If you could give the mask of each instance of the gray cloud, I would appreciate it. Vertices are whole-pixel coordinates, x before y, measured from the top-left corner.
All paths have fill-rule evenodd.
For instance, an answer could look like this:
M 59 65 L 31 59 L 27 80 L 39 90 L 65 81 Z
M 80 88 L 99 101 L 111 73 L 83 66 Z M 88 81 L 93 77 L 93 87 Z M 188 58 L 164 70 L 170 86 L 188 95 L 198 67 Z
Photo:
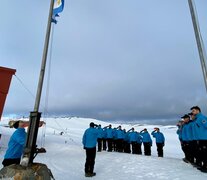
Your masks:
M 53 40 L 53 47 L 49 101 L 49 114 L 66 114 L 103 119 L 115 119 L 128 120 L 162 118 L 175 118 L 187 112 L 192 105 L 199 105 L 206 113 L 206 93 L 190 15 L 187 1 L 153 0 L 139 1 L 135 0 L 127 1 L 122 0 L 90 1 L 66 1 L 65 8 L 55 28 Z M 5 8 L 1 11 L 2 23 L 0 31 L 0 52 L 1 56 L 0 65 L 17 69 L 17 75 L 35 95 L 36 91 L 44 41 L 49 4 L 49 2 L 36 1 L 31 3 L 24 0 L 20 2 L 2 2 Z M 34 99 L 21 85 L 14 76 L 3 114 L 14 113 L 26 113 L 33 110 Z M 204 8 L 207 2 L 199 0 L 196 3 L 202 32 L 205 40 L 207 25 L 207 16 Z M 46 80 L 42 97 L 42 104 L 44 107 L 46 84 Z

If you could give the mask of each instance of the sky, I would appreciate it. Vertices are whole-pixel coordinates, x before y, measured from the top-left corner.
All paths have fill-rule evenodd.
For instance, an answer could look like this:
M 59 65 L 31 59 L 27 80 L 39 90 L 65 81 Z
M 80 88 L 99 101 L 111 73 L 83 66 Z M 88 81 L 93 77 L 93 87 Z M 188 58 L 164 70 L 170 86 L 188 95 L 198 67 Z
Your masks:
M 45 113 L 47 108 L 48 115 L 65 115 L 94 118 L 104 120 L 119 120 L 128 121 L 150 119 L 178 119 L 184 114 L 190 112 L 190 107 L 197 105 L 201 107 L 203 114 L 207 113 L 207 99 L 197 47 L 187 0 L 103 0 L 65 0 L 64 10 L 58 19 L 58 23 L 53 27 L 52 50 L 48 55 L 47 67 L 39 112 Z M 23 1 L 2 1 L 0 15 L 1 19 L 0 38 L 0 65 L 18 70 L 13 78 L 5 105 L 3 115 L 14 114 L 21 116 L 33 111 L 44 44 L 50 0 L 42 1 L 21 0 Z M 207 46 L 207 0 L 195 0 L 201 31 L 206 48 Z M 51 73 L 48 79 L 49 68 Z M 23 86 L 18 79 L 23 82 Z

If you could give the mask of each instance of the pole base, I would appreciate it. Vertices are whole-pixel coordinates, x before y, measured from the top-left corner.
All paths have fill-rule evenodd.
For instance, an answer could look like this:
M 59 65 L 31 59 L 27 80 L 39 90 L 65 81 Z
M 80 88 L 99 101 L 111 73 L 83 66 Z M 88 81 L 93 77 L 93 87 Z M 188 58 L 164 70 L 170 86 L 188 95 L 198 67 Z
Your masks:
M 33 163 L 27 167 L 24 167 L 20 165 L 16 165 L 14 164 L 9 166 L 3 167 L 0 171 L 0 179 L 9 179 L 26 180 L 49 180 L 53 179 L 54 180 L 54 178 L 52 174 L 50 169 L 44 164 L 38 163 Z

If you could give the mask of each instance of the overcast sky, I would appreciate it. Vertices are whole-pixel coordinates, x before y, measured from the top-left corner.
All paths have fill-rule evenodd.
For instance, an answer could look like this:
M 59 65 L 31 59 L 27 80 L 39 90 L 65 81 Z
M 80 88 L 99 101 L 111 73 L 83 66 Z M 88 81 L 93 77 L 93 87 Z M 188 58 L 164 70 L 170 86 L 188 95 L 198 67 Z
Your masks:
M 198 104 L 206 114 L 207 95 L 204 84 L 200 62 L 187 0 L 65 0 L 65 8 L 58 19 L 58 23 L 54 28 L 52 59 L 48 106 L 49 115 L 66 114 L 76 116 L 113 120 L 126 120 L 177 118 L 188 112 L 190 107 Z M 23 82 L 28 89 L 32 92 L 33 96 L 23 87 L 16 77 L 13 77 L 10 89 L 4 109 L 4 115 L 11 114 L 28 114 L 33 110 L 39 74 L 43 50 L 50 0 L 44 0 L 24 0 L 20 1 L 2 1 L 0 15 L 1 19 L 0 32 L 0 65 L 18 70 L 16 74 Z M 205 44 L 207 44 L 207 0 L 195 0 L 198 13 L 201 30 Z M 41 103 L 45 107 L 45 91 L 47 83 L 46 75 Z M 40 111 L 44 111 L 41 106 Z

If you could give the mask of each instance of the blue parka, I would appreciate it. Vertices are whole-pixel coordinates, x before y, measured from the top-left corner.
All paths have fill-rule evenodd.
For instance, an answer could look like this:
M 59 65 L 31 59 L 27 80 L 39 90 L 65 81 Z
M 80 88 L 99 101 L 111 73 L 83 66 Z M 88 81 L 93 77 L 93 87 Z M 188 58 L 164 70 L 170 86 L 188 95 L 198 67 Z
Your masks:
M 165 143 L 165 139 L 163 133 L 162 133 L 158 131 L 156 132 L 154 131 L 150 134 L 156 139 L 156 143 Z
M 182 141 L 182 127 L 184 126 L 178 126 L 178 128 L 176 132 L 178 136 L 180 141 Z
M 200 113 L 196 115 L 195 118 L 194 122 L 194 126 L 193 126 L 195 134 L 196 134 L 197 140 L 207 140 L 207 117 L 205 116 L 201 113 Z
M 97 140 L 98 136 L 98 130 L 95 128 L 91 127 L 87 129 L 86 129 L 83 136 L 82 141 L 84 147 L 87 148 L 92 148 L 96 147 Z
M 98 127 L 97 131 L 98 129 L 98 138 L 102 139 L 103 137 L 103 129 L 100 127 Z
M 128 143 L 130 143 L 129 134 L 129 132 L 124 132 L 124 141 Z
M 113 129 L 111 128 L 107 128 L 106 131 L 107 136 L 106 137 L 110 139 L 113 138 Z
M 140 144 L 143 142 L 142 137 L 140 134 L 140 133 L 137 132 L 137 143 Z
M 130 142 L 136 142 L 138 137 L 137 133 L 134 131 L 133 131 L 129 133 L 129 138 Z
M 143 142 L 144 143 L 150 143 L 152 146 L 152 140 L 149 133 L 146 131 L 147 132 L 143 132 L 139 134 L 141 135 L 143 139 L 142 138 Z
M 22 154 L 23 154 L 23 150 L 26 137 L 26 133 L 24 128 L 18 128 L 12 135 L 10 139 L 8 144 L 8 148 L 4 157 L 6 159 L 14 159 L 21 158 Z
M 119 129 L 116 131 L 117 137 L 117 139 L 124 139 L 124 134 L 123 130 Z
M 105 127 L 103 130 L 103 139 L 107 139 L 107 131 L 106 133 L 107 129 Z
M 185 124 L 184 124 L 182 128 L 181 136 L 183 141 L 192 141 L 193 139 L 192 125 L 194 125 L 190 122 L 189 122 Z

